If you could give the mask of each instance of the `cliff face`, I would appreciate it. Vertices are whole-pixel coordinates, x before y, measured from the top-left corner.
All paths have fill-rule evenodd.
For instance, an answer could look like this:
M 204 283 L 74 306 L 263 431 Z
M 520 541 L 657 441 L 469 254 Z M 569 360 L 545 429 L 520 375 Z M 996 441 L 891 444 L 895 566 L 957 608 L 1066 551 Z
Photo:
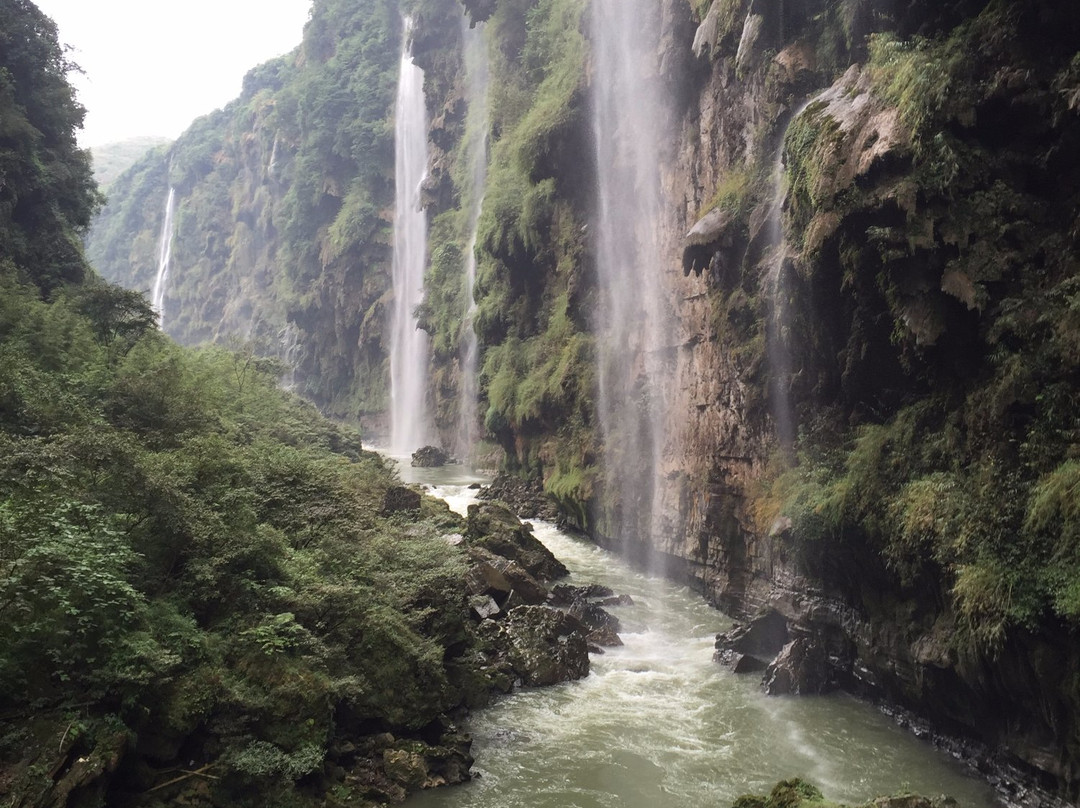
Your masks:
M 674 24 L 660 46 L 689 58 L 678 157 L 668 170 L 669 217 L 662 223 L 672 303 L 679 313 L 671 437 L 661 473 L 669 512 L 679 517 L 656 541 L 656 549 L 728 612 L 747 618 L 778 612 L 790 637 L 810 636 L 826 651 L 835 681 L 916 711 L 943 733 L 977 739 L 1002 763 L 1073 800 L 1077 793 L 1077 655 L 1071 593 L 1076 569 L 1063 486 L 1074 479 L 1077 419 L 1058 407 L 1078 382 L 1068 290 L 1076 283 L 1074 167 L 1063 157 L 1078 136 L 1075 94 L 1076 27 L 1055 4 L 971 4 L 946 11 L 898 5 L 791 3 L 781 13 L 757 3 L 713 2 L 693 31 Z M 1033 805 L 1046 797 L 1020 791 L 1014 797 Z M 670 18 L 686 18 L 682 3 L 669 3 Z
M 393 140 L 392 111 L 400 26 L 396 3 L 379 0 L 354 4 L 323 0 L 314 4 L 302 43 L 294 53 L 257 67 L 246 75 L 242 95 L 224 108 L 196 121 L 174 144 L 151 152 L 110 187 L 110 201 L 91 229 L 87 250 L 92 262 L 105 278 L 148 294 L 154 287 L 166 238 L 171 244 L 171 260 L 163 297 L 163 330 L 183 344 L 237 341 L 284 360 L 292 369 L 295 386 L 330 413 L 349 418 L 383 409 L 385 396 L 384 297 L 388 292 L 393 188 Z M 173 229 L 162 234 L 169 188 L 175 190 Z
M 830 661 L 830 679 L 932 718 L 936 730 L 977 740 L 1041 784 L 1074 800 L 1080 791 L 1080 698 L 1076 635 L 1080 622 L 1079 462 L 1080 306 L 1077 301 L 1080 32 L 1061 2 L 1023 2 L 662 0 L 655 19 L 656 51 L 640 61 L 641 80 L 660 83 L 673 111 L 671 140 L 657 154 L 664 202 L 656 225 L 665 309 L 672 324 L 662 346 L 665 441 L 655 473 L 659 492 L 652 541 L 622 546 L 691 581 L 724 609 L 740 617 L 780 614 L 784 637 L 811 638 Z M 540 480 L 570 520 L 612 545 L 597 404 L 596 176 L 593 110 L 595 36 L 584 0 L 465 0 L 470 32 L 452 0 L 415 0 L 415 59 L 425 69 L 431 163 L 425 187 L 431 257 L 419 320 L 432 337 L 431 396 L 446 443 L 459 423 L 466 302 L 462 280 L 478 196 L 484 203 L 475 230 L 479 418 L 514 472 Z M 397 46 L 360 47 L 395 29 L 392 7 L 337 31 L 343 8 L 320 2 L 298 58 L 257 73 L 217 145 L 174 151 L 142 170 L 156 178 L 144 209 L 161 210 L 169 183 L 222 204 L 181 210 L 178 252 L 199 256 L 173 270 L 191 281 L 183 312 L 202 311 L 193 340 L 249 328 L 256 310 L 272 336 L 291 323 L 303 349 L 298 378 L 308 394 L 336 414 L 376 413 L 384 407 L 389 98 Z M 479 30 L 493 80 L 480 123 L 462 48 Z M 470 171 L 470 126 L 486 129 L 487 172 L 481 189 Z M 365 53 L 378 93 L 364 93 L 349 81 L 349 53 Z M 161 220 L 147 220 L 130 250 L 152 253 Z M 185 185 L 189 165 L 202 166 L 197 185 Z M 148 288 L 146 269 L 130 282 Z

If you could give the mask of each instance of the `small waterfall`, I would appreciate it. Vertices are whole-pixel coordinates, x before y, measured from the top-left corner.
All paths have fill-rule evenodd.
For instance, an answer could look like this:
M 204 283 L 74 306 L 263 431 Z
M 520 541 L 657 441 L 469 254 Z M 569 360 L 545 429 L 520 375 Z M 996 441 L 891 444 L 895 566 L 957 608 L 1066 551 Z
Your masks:
M 477 266 L 475 251 L 487 172 L 488 115 L 487 94 L 489 83 L 489 67 L 483 25 L 469 29 L 463 18 L 462 22 L 469 108 L 466 131 L 471 172 L 469 234 L 465 257 L 465 301 L 464 324 L 460 354 L 459 422 L 456 443 L 456 456 L 468 461 L 476 445 L 478 436 L 478 364 L 479 346 L 474 324 L 477 306 L 474 297 Z
M 278 332 L 278 353 L 286 368 L 279 381 L 280 386 L 287 390 L 292 391 L 296 389 L 296 369 L 303 357 L 304 349 L 301 338 L 303 333 L 295 323 L 289 322 Z
M 767 234 L 771 248 L 767 255 L 767 270 L 764 277 L 768 314 L 766 322 L 766 348 L 769 365 L 769 396 L 780 449 L 786 455 L 793 450 L 795 435 L 795 422 L 790 393 L 792 362 L 788 343 L 789 307 L 786 297 L 788 285 L 783 281 L 788 249 L 783 235 L 782 214 L 786 191 L 784 179 L 783 147 L 782 142 L 774 166 L 772 180 L 772 197 L 767 225 Z
M 768 308 L 766 323 L 766 348 L 769 367 L 769 397 L 780 450 L 786 457 L 791 458 L 797 434 L 797 425 L 791 395 L 793 367 L 790 336 L 791 324 L 791 290 L 785 278 L 789 255 L 783 231 L 782 213 L 788 190 L 785 181 L 784 146 L 787 130 L 811 102 L 807 101 L 794 111 L 780 140 L 772 174 L 772 194 L 766 227 L 769 247 L 765 257 L 766 264 L 764 287 Z
M 600 529 L 605 535 L 646 547 L 661 523 L 659 470 L 666 437 L 666 373 L 674 363 L 665 348 L 672 329 L 661 276 L 663 271 L 657 234 L 662 205 L 660 169 L 668 117 L 657 78 L 658 4 L 653 0 L 596 0 L 592 3 L 594 124 L 598 171 L 598 213 L 595 245 L 600 298 L 596 324 L 599 380 L 598 407 L 604 450 L 605 478 Z
M 277 163 L 277 157 L 279 142 L 279 133 L 275 132 L 267 168 L 267 177 L 270 179 L 275 179 L 275 174 Z
M 159 328 L 164 332 L 164 301 L 168 279 L 172 245 L 174 235 L 175 189 L 170 185 L 168 192 L 162 228 L 159 240 L 158 257 L 158 266 L 152 293 L 152 305 L 158 316 Z
M 391 424 L 391 451 L 398 453 L 409 453 L 431 441 L 434 431 L 427 401 L 427 374 L 429 351 L 427 334 L 418 328 L 415 310 L 422 301 L 427 245 L 427 221 L 420 197 L 427 166 L 427 122 L 423 88 L 424 74 L 411 57 L 411 19 L 404 22 L 402 55 L 395 111 L 395 207 L 392 275 L 394 303 L 390 328 Z

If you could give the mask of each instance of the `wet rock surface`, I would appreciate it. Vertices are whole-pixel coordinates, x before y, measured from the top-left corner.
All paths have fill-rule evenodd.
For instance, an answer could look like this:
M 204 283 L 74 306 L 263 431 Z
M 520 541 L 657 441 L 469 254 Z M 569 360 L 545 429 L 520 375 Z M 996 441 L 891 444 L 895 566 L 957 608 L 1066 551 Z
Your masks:
M 525 524 L 508 508 L 498 503 L 485 502 L 469 505 L 465 537 L 470 543 L 518 564 L 531 575 L 542 581 L 550 581 L 567 575 L 567 569 L 532 533 L 529 527 Z
M 449 453 L 437 447 L 429 445 L 416 450 L 412 455 L 411 460 L 412 467 L 431 468 L 436 468 L 441 467 L 453 462 Z
M 809 638 L 800 637 L 785 645 L 776 658 L 765 670 L 762 686 L 768 695 L 815 695 L 831 691 L 829 663 L 823 649 Z
M 383 501 L 382 514 L 387 515 L 399 512 L 410 512 L 419 511 L 421 504 L 421 494 L 413 489 L 403 486 L 392 486 L 386 491 Z
M 480 490 L 477 495 L 482 501 L 503 503 L 523 519 L 541 519 L 549 521 L 557 521 L 560 515 L 557 505 L 544 491 L 541 481 L 501 472 L 495 478 L 490 485 Z
M 486 623 L 483 635 L 497 655 L 496 664 L 508 670 L 523 686 L 542 686 L 582 678 L 589 673 L 588 647 L 581 623 L 563 612 L 543 606 L 520 606 L 511 610 L 504 621 Z

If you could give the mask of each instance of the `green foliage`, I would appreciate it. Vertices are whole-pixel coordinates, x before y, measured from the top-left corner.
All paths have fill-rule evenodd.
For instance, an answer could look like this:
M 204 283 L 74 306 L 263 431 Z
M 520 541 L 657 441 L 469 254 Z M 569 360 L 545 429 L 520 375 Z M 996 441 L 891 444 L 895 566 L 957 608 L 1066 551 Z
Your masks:
M 293 383 L 327 410 L 348 417 L 384 408 L 385 392 L 380 300 L 389 288 L 390 235 L 385 211 L 392 201 L 393 144 L 392 109 L 398 60 L 399 26 L 396 7 L 386 0 L 356 2 L 317 1 L 299 50 L 251 70 L 240 97 L 223 109 L 198 120 L 174 143 L 147 154 L 112 184 L 109 204 L 95 222 L 88 241 L 88 254 L 105 278 L 144 293 L 154 284 L 167 194 L 176 189 L 175 230 L 163 322 L 168 333 L 185 344 L 224 343 L 237 334 L 255 342 L 261 355 L 278 357 L 294 368 Z
M 101 200 L 92 179 L 89 154 L 77 147 L 74 131 L 81 126 L 85 110 L 78 104 L 65 75 L 74 68 L 58 42 L 55 24 L 28 0 L 5 0 L 0 18 L 0 178 L 0 256 L 10 261 L 45 294 L 69 281 L 83 279 L 87 269 L 79 242 Z
M 113 182 L 142 158 L 151 150 L 169 144 L 169 139 L 153 136 L 143 136 L 92 148 L 93 174 L 94 180 L 102 191 L 107 191 Z
M 794 778 L 776 783 L 768 796 L 746 795 L 740 797 L 733 803 L 732 808 L 809 808 L 813 806 L 823 808 L 840 808 L 833 803 L 825 801 L 820 790 L 811 784 L 798 778 Z
M 121 719 L 134 733 L 149 722 L 170 738 L 197 731 L 213 739 L 214 757 L 230 772 L 220 787 L 267 788 L 292 781 L 320 768 L 341 704 L 357 719 L 417 730 L 461 698 L 446 669 L 447 648 L 468 645 L 461 553 L 441 539 L 443 532 L 460 528 L 447 513 L 429 512 L 419 524 L 378 515 L 392 478 L 379 458 L 362 450 L 357 434 L 324 420 L 311 406 L 277 389 L 277 367 L 247 351 L 180 349 L 151 328 L 121 333 L 101 326 L 100 308 L 84 302 L 110 299 L 107 289 L 72 289 L 50 304 L 8 278 L 0 315 L 5 357 L 0 382 L 4 405 L 0 447 L 0 699 L 5 713 L 17 714 L 33 705 L 51 710 L 81 703 L 94 724 L 108 705 L 122 704 Z

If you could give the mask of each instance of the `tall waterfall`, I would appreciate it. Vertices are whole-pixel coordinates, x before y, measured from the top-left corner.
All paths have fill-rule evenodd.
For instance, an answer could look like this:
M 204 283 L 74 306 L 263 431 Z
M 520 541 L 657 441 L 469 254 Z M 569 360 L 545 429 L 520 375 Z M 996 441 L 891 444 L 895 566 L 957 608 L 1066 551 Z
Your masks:
M 173 223 L 175 210 L 175 190 L 171 185 L 168 191 L 161 233 L 159 238 L 158 259 L 158 266 L 152 293 L 152 306 L 158 315 L 159 327 L 164 332 L 165 321 L 164 302 L 167 285 L 174 231 Z
M 600 529 L 603 534 L 644 545 L 659 526 L 659 469 L 666 436 L 665 372 L 674 364 L 664 349 L 671 319 L 662 282 L 663 270 L 657 236 L 661 202 L 660 166 L 668 117 L 658 80 L 657 41 L 659 6 L 654 0 L 594 0 L 592 24 L 594 48 L 594 130 L 598 167 L 597 270 L 600 294 L 596 326 L 599 369 L 598 409 L 604 448 L 605 478 Z
M 415 310 L 422 301 L 427 245 L 427 216 L 421 205 L 421 186 L 426 176 L 427 160 L 427 123 L 423 88 L 424 74 L 411 57 L 411 20 L 406 19 L 395 111 L 395 207 L 392 273 L 394 303 L 390 328 L 391 424 L 391 451 L 407 454 L 432 441 L 434 430 L 427 400 L 427 382 L 429 349 L 427 334 L 418 328 Z
M 764 277 L 768 316 L 765 324 L 766 336 L 766 348 L 769 366 L 769 397 L 779 445 L 782 452 L 790 452 L 794 444 L 795 425 L 790 393 L 791 371 L 791 356 L 788 344 L 789 317 L 788 288 L 784 280 L 787 246 L 783 233 L 782 216 L 786 190 L 784 181 L 783 142 L 781 141 L 773 171 L 772 182 L 772 198 L 767 225 L 767 234 L 771 250 L 766 257 L 768 263 Z
M 471 197 L 469 233 L 465 257 L 465 301 L 464 324 L 460 356 L 460 368 L 461 372 L 458 433 L 456 443 L 456 454 L 465 460 L 470 457 L 477 441 L 478 413 L 478 340 L 474 325 L 477 306 L 474 297 L 477 266 L 475 250 L 487 172 L 488 115 L 487 96 L 489 81 L 489 66 L 483 26 L 469 27 L 462 21 L 467 80 L 467 95 L 469 110 L 466 127 L 471 186 L 469 190 Z
M 783 210 L 787 195 L 784 167 L 784 144 L 787 132 L 791 125 L 811 103 L 811 98 L 795 109 L 786 125 L 778 147 L 772 174 L 772 196 L 766 225 L 770 248 L 765 257 L 764 290 L 768 307 L 768 315 L 765 325 L 767 354 L 769 370 L 769 395 L 772 415 L 775 423 L 777 441 L 782 453 L 789 456 L 793 453 L 798 426 L 793 406 L 791 392 L 793 365 L 791 346 L 792 312 L 791 289 L 786 277 L 788 266 L 788 246 L 783 233 Z

